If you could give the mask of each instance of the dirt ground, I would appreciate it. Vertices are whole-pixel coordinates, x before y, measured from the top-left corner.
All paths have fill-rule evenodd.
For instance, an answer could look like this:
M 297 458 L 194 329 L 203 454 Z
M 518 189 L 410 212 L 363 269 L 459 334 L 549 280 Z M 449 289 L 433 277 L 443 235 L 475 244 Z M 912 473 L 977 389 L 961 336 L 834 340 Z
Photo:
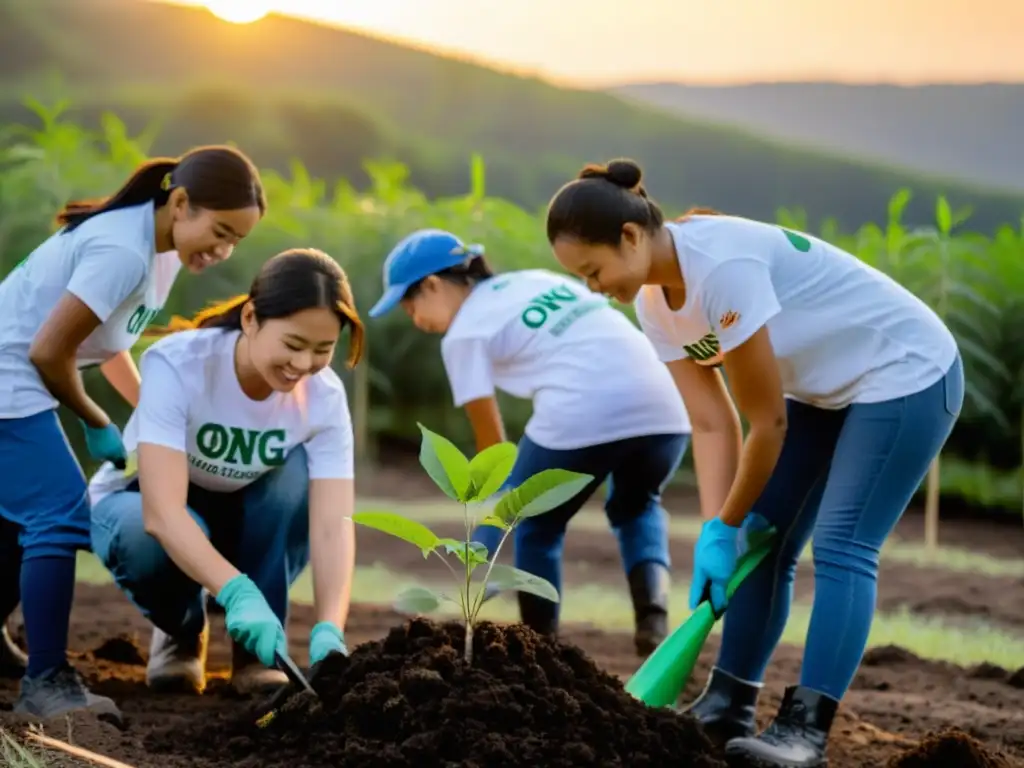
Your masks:
M 902 649 L 889 647 L 869 650 L 834 728 L 830 753 L 831 767 L 880 766 L 930 733 L 955 725 L 1007 759 L 992 766 L 1024 766 L 1024 669 L 1006 670 L 986 665 L 970 669 L 920 659 Z M 71 646 L 75 662 L 98 692 L 114 697 L 129 718 L 124 731 L 87 719 L 45 724 L 45 732 L 142 768 L 195 767 L 236 764 L 206 760 L 201 752 L 184 761 L 147 752 L 142 743 L 153 729 L 174 729 L 248 706 L 230 693 L 224 681 L 229 661 L 221 617 L 215 615 L 209 666 L 214 679 L 204 697 L 151 696 L 143 683 L 149 634 L 145 622 L 115 587 L 79 586 L 72 621 Z M 881 570 L 879 602 L 883 610 L 906 606 L 919 613 L 968 618 L 980 616 L 1018 632 L 1024 625 L 1024 582 L 888 563 Z M 615 541 L 605 532 L 570 531 L 565 553 L 567 582 L 602 581 L 624 588 Z M 605 633 L 587 626 L 567 626 L 562 639 L 579 646 L 604 670 L 624 680 L 638 667 L 629 635 Z M 956 521 L 943 526 L 943 539 L 1000 556 L 1019 556 L 1024 547 L 1024 534 L 1016 528 Z M 357 558 L 362 566 L 385 561 L 392 570 L 436 575 L 436 567 L 407 545 L 360 528 Z M 358 594 L 346 630 L 349 648 L 381 638 L 405 620 L 386 608 L 358 603 Z M 783 645 L 770 666 L 760 709 L 762 725 L 766 724 L 786 687 L 799 677 L 801 649 Z M 296 605 L 288 627 L 297 659 L 304 664 L 312 615 L 310 607 Z M 22 733 L 25 723 L 10 712 L 18 682 L 0 680 L 0 726 Z M 135 659 L 109 660 L 94 652 L 113 638 L 128 638 L 139 651 Z M 702 655 L 700 666 L 683 697 L 696 697 L 717 651 L 717 638 L 712 638 Z M 692 561 L 692 543 L 682 542 L 673 545 L 674 566 L 686 574 Z M 921 521 L 911 516 L 901 526 L 897 535 L 919 539 Z M 809 567 L 798 578 L 797 593 L 809 598 L 814 586 Z M 672 508 L 693 507 L 683 496 Z

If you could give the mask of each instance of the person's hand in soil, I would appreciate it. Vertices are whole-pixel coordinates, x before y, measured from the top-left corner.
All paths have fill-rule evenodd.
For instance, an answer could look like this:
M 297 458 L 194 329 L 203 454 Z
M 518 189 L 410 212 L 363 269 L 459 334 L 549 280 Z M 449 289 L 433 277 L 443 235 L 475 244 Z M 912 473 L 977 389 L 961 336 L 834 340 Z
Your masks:
M 285 655 L 287 651 L 286 635 L 282 624 L 254 582 L 244 574 L 238 574 L 226 583 L 217 596 L 217 601 L 225 610 L 225 621 L 227 630 L 231 638 L 243 646 L 245 650 L 254 655 L 267 667 L 275 667 L 275 651 Z
M 700 536 L 695 546 L 694 574 L 690 590 L 690 609 L 695 610 L 704 597 L 705 592 L 709 590 L 712 607 L 717 615 L 725 609 L 727 601 L 726 588 L 735 569 L 738 556 L 738 539 L 741 527 L 727 525 L 721 518 L 715 517 L 703 524 Z
M 311 666 L 315 665 L 332 652 L 337 652 L 347 655 L 348 651 L 345 643 L 343 630 L 337 625 L 331 622 L 324 621 L 316 624 L 311 630 L 309 652 Z

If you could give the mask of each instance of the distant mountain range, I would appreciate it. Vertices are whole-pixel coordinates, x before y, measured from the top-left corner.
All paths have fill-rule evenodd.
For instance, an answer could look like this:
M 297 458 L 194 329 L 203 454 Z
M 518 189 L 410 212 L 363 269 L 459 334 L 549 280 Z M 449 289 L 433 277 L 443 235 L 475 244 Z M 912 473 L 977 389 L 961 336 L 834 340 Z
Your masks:
M 973 183 L 1012 190 L 1024 190 L 1024 84 L 936 85 L 910 87 L 811 82 L 754 84 L 731 87 L 706 87 L 668 83 L 638 83 L 610 89 L 614 93 L 689 118 L 715 120 L 771 137 L 819 149 L 956 178 Z

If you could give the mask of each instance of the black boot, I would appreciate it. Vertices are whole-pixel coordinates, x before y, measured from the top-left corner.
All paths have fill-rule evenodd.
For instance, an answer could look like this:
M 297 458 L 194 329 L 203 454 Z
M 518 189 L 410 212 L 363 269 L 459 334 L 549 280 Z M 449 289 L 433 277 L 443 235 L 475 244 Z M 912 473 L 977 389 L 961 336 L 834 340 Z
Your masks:
M 668 606 L 670 583 L 670 572 L 664 565 L 651 561 L 646 561 L 635 566 L 628 574 L 628 581 L 635 618 L 635 628 L 634 641 L 637 655 L 643 658 L 649 656 L 668 634 Z
M 792 686 L 787 689 L 778 713 L 767 729 L 757 737 L 732 740 L 726 747 L 726 754 L 741 756 L 755 765 L 765 768 L 819 768 L 827 765 L 826 748 L 829 733 L 839 702 L 833 698 L 801 686 Z
M 547 599 L 524 592 L 517 592 L 522 623 L 532 629 L 539 634 L 556 638 L 558 629 L 558 613 L 559 605 Z
M 701 723 L 710 739 L 720 747 L 731 739 L 754 736 L 757 731 L 755 715 L 757 699 L 762 686 L 740 680 L 716 667 L 711 672 L 706 687 L 693 704 L 681 711 L 694 717 Z

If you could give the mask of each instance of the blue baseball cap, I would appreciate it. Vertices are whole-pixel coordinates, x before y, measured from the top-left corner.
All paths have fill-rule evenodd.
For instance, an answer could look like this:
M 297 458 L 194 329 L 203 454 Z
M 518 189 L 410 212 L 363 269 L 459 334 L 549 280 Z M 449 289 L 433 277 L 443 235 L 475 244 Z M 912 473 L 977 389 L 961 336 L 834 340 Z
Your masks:
M 455 234 L 439 229 L 421 229 L 403 238 L 386 257 L 383 266 L 383 277 L 384 291 L 380 299 L 369 311 L 370 317 L 378 317 L 388 312 L 398 304 L 412 285 L 426 277 L 451 267 L 465 263 L 470 259 L 484 254 L 484 246 L 475 244 L 467 246 Z

